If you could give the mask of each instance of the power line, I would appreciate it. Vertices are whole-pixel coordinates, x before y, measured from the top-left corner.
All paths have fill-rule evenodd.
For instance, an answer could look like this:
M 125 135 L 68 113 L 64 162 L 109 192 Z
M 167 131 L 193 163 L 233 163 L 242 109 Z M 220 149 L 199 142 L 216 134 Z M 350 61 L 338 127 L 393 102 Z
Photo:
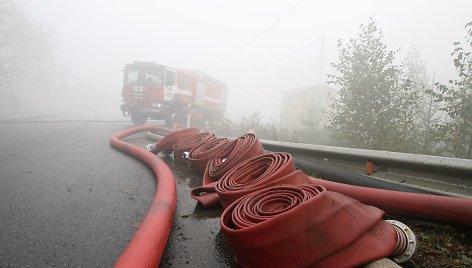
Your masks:
M 284 18 L 288 15 L 304 1 L 305 0 L 301 0 L 296 3 L 296 4 L 286 11 L 283 15 L 278 18 L 272 23 L 262 31 L 253 38 L 234 52 L 233 54 L 236 54 L 243 50 L 250 45 L 274 26 L 278 23 Z

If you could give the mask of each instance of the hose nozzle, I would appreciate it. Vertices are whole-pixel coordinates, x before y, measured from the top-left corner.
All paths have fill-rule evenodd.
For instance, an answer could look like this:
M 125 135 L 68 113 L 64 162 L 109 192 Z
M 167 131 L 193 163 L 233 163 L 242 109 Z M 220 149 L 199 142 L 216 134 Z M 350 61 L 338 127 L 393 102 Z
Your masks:
M 394 220 L 386 220 L 386 222 L 390 223 L 394 228 L 397 234 L 397 243 L 396 247 L 391 256 L 394 261 L 398 263 L 403 263 L 409 260 L 413 255 L 416 250 L 417 244 L 416 237 L 411 229 L 407 226 L 401 222 Z

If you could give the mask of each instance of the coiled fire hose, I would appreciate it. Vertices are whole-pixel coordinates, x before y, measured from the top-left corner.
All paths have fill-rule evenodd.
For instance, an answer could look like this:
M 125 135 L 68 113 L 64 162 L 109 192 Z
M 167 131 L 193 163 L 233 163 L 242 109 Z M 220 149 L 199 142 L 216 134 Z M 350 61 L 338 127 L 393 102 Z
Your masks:
M 227 138 L 216 138 L 194 147 L 189 151 L 188 156 L 188 160 L 190 161 L 193 168 L 202 173 L 205 171 L 208 161 L 229 143 L 231 141 Z
M 304 177 L 287 176 L 296 169 L 293 161 L 291 161 L 291 155 L 287 153 L 269 153 L 253 158 L 250 164 L 246 160 L 228 172 L 217 182 L 214 189 L 208 190 L 216 192 L 223 207 L 226 207 L 244 195 L 272 186 L 286 184 L 306 184 L 311 182 Z
M 147 164 L 152 169 L 155 174 L 157 182 L 157 188 L 156 193 L 149 210 L 136 232 L 116 263 L 114 267 L 157 267 L 159 263 L 167 241 L 172 224 L 176 206 L 176 189 L 174 177 L 168 166 L 160 159 L 153 154 L 139 147 L 120 140 L 128 136 L 139 132 L 153 130 L 169 132 L 169 130 L 161 127 L 149 125 L 144 125 L 121 131 L 113 136 L 110 141 L 111 145 L 119 150 L 132 155 L 138 158 Z
M 216 138 L 217 137 L 213 134 L 207 133 L 201 133 L 197 134 L 191 135 L 186 138 L 183 139 L 177 143 L 173 146 L 174 156 L 174 160 L 180 161 L 184 161 L 186 160 L 184 153 L 188 153 L 191 149 L 197 146 L 208 142 Z
M 309 177 L 302 172 L 296 170 L 293 159 L 288 153 L 276 153 L 266 154 L 251 159 L 246 155 L 242 158 L 238 157 L 239 161 L 231 161 L 225 164 L 228 155 L 244 155 L 247 147 L 262 148 L 254 134 L 247 134 L 237 139 L 240 143 L 250 136 L 250 142 L 244 146 L 241 153 L 234 141 L 217 152 L 209 161 L 204 175 L 203 186 L 192 189 L 191 195 L 205 206 L 214 206 L 220 203 L 226 205 L 227 199 L 236 199 L 247 193 L 273 184 L 264 184 L 273 181 L 275 176 L 284 183 L 309 183 L 321 185 L 332 191 L 338 192 L 360 201 L 366 204 L 376 206 L 393 215 L 402 215 L 425 219 L 468 225 L 472 225 L 472 199 L 431 195 L 427 194 L 409 193 L 343 184 Z M 225 184 L 228 180 L 235 187 L 235 191 L 225 190 Z M 238 181 L 232 176 L 240 177 L 239 182 L 244 181 L 245 185 L 237 186 L 233 181 Z M 269 176 L 263 183 L 259 181 L 276 171 L 275 175 Z M 256 155 L 263 154 L 263 149 L 255 149 L 255 151 L 261 150 Z M 251 189 L 254 185 L 259 185 L 259 188 Z M 289 177 L 283 179 L 282 174 Z M 221 190 L 218 194 L 216 186 Z M 176 135 L 173 133 L 165 137 Z M 230 162 L 234 163 L 228 168 Z M 238 187 L 241 192 L 237 193 Z M 260 169 L 255 167 L 261 165 Z
M 249 134 L 229 143 L 217 151 L 207 164 L 203 180 L 203 186 L 192 191 L 192 197 L 209 205 L 214 205 L 220 202 L 226 207 L 221 219 L 222 226 L 229 239 L 239 263 L 248 267 L 260 265 L 259 260 L 254 256 L 259 254 L 263 260 L 265 254 L 279 254 L 281 259 L 285 257 L 284 245 L 288 244 L 292 251 L 287 251 L 296 255 L 293 259 L 304 258 L 297 249 L 309 249 L 307 255 L 316 256 L 315 262 L 308 265 L 323 267 L 336 267 L 356 265 L 385 256 L 392 255 L 401 260 L 409 259 L 412 253 L 411 244 L 415 243 L 413 234 L 400 223 L 389 224 L 380 220 L 383 214 L 381 210 L 368 205 L 375 205 L 391 214 L 411 216 L 472 225 L 472 200 L 468 199 L 396 192 L 341 184 L 309 177 L 296 169 L 291 156 L 285 153 L 265 154 L 255 135 Z M 335 196 L 341 200 L 350 200 L 357 199 L 367 205 L 349 201 L 345 204 L 361 204 L 335 207 L 336 201 L 328 201 L 327 214 L 335 218 L 340 217 L 342 225 L 325 224 L 327 229 L 332 225 L 338 229 L 333 238 L 343 240 L 334 244 L 338 246 L 337 250 L 325 245 L 331 243 L 330 230 L 318 231 L 309 229 L 310 224 L 300 229 L 305 218 L 317 220 L 315 215 L 324 207 L 318 207 L 309 213 L 295 214 L 288 211 L 297 207 L 289 202 L 299 199 L 287 197 L 290 201 L 284 201 L 286 194 L 266 195 L 261 194 L 274 188 L 278 189 L 282 187 L 305 189 L 314 187 L 319 190 L 308 190 L 311 194 L 303 194 L 301 208 L 315 202 L 317 196 Z M 239 218 L 238 214 L 228 220 L 237 205 L 249 196 L 264 197 L 260 200 L 252 202 L 256 206 L 251 207 L 245 203 L 241 206 L 253 212 L 263 208 L 262 217 L 264 221 L 253 215 L 248 218 L 258 224 L 247 226 L 235 224 L 233 220 Z M 295 229 L 289 224 L 280 223 L 271 231 L 259 226 L 264 226 L 289 216 L 284 215 L 290 215 L 291 220 L 297 223 Z M 366 226 L 354 225 L 355 238 L 344 238 L 344 232 L 351 229 L 351 217 L 356 218 L 359 223 L 365 222 Z M 316 233 L 316 238 L 325 242 L 321 248 L 315 248 L 315 244 L 307 244 L 306 234 Z M 302 263 L 284 263 L 287 267 L 300 266 L 314 260 L 308 256 Z M 293 246 L 292 241 L 298 231 L 301 236 L 299 240 L 302 246 Z M 252 146 L 243 146 L 241 152 L 236 145 L 247 139 Z M 246 256 L 254 246 L 257 253 L 251 257 Z M 383 241 L 378 250 L 370 248 L 378 246 L 371 242 Z M 278 245 L 272 250 L 271 241 Z M 280 266 L 280 262 L 273 261 L 273 265 Z M 346 220 L 341 212 L 347 212 Z M 319 222 L 322 226 L 329 220 Z M 266 235 L 256 235 L 256 231 Z M 363 255 L 363 250 L 371 252 Z M 289 229 L 276 229 L 284 226 Z M 283 237 L 280 233 L 288 235 Z M 335 238 L 341 234 L 341 238 Z
M 213 191 L 212 193 L 207 192 L 207 189 L 213 189 L 217 181 L 225 174 L 238 164 L 248 159 L 262 154 L 265 152 L 260 142 L 254 134 L 246 134 L 230 142 L 211 158 L 207 164 L 203 177 L 202 186 L 192 189 L 191 193 L 191 197 L 195 199 L 205 206 L 208 207 L 220 205 L 217 194 Z
M 165 136 L 156 143 L 154 144 L 150 144 L 147 146 L 147 150 L 155 154 L 156 154 L 162 151 L 166 154 L 171 154 L 173 151 L 173 147 L 179 142 L 180 142 L 186 138 L 193 136 L 197 134 L 201 134 L 199 130 L 195 128 L 185 128 L 187 129 L 182 129 L 171 133 Z
M 248 193 L 270 186 L 282 184 L 301 184 L 308 183 L 316 185 L 321 185 L 330 191 L 338 192 L 360 201 L 365 204 L 375 206 L 380 208 L 389 214 L 423 218 L 443 222 L 450 222 L 468 225 L 472 225 L 472 199 L 441 196 L 413 193 L 409 193 L 379 189 L 349 185 L 313 178 L 296 169 L 291 155 L 286 153 L 269 153 L 252 158 L 238 165 L 219 180 L 214 189 L 220 199 L 221 205 L 226 206 Z M 211 192 L 211 188 L 206 191 Z
M 309 185 L 284 185 L 270 187 L 251 193 L 237 200 L 224 210 L 220 220 L 221 228 L 227 237 L 237 261 L 242 267 L 354 267 L 399 252 L 403 253 L 402 249 L 398 250 L 397 244 L 401 247 L 405 244 L 398 244 L 399 240 L 395 226 L 381 220 L 384 213 L 380 209 L 362 204 L 358 201 L 338 193 L 327 191 L 323 186 Z

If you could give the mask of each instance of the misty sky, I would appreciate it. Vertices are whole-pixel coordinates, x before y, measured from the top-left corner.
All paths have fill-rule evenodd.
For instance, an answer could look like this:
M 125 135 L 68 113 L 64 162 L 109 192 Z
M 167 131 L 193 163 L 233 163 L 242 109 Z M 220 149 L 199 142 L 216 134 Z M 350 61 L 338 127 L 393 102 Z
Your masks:
M 103 1 L 82 0 L 78 1 L 56 0 L 23 0 L 26 10 L 36 21 L 53 34 L 56 50 L 62 64 L 79 81 L 93 82 L 116 101 L 116 113 L 120 115 L 119 106 L 123 65 L 134 60 L 153 61 L 176 68 L 199 69 L 225 82 L 229 87 L 228 108 L 228 117 L 238 121 L 242 115 L 257 112 L 266 120 L 271 118 L 278 121 L 280 91 L 301 86 L 319 84 L 321 35 L 325 31 L 324 53 L 322 73 L 325 81 L 325 74 L 334 72 L 329 63 L 337 60 L 337 39 L 347 40 L 357 34 L 360 24 L 367 23 L 370 16 L 374 16 L 382 30 L 389 49 L 402 49 L 400 56 L 405 54 L 409 46 L 414 45 L 424 58 L 430 77 L 436 70 L 436 78 L 443 82 L 455 77 L 451 54 L 454 41 L 462 41 L 465 34 L 464 25 L 472 19 L 472 1 L 325 1 L 305 0 L 300 3 L 296 0 L 268 1 L 218 1 L 214 0 L 176 1 L 152 1 L 148 0 L 126 1 L 109 0 Z M 292 9 L 292 11 L 255 40 L 256 36 Z

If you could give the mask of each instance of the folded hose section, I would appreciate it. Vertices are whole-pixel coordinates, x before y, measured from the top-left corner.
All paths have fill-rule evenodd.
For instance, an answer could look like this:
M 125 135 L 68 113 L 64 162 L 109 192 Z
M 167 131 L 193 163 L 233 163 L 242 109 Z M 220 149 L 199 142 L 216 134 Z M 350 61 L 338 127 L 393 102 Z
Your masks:
M 291 155 L 287 153 L 269 153 L 252 158 L 238 165 L 223 176 L 216 184 L 214 188 L 222 205 L 226 207 L 239 198 L 247 194 L 270 186 L 284 184 L 303 184 L 307 183 L 321 185 L 330 191 L 338 192 L 367 204 L 381 208 L 388 214 L 408 216 L 416 218 L 422 218 L 444 222 L 472 225 L 472 199 L 441 196 L 415 193 L 409 193 L 349 185 L 313 178 L 296 169 Z M 213 190 L 207 188 L 208 193 Z
M 152 169 L 156 176 L 157 184 L 157 190 L 149 210 L 136 232 L 116 263 L 114 267 L 156 267 L 158 266 L 167 241 L 172 224 L 176 206 L 176 187 L 174 177 L 168 166 L 160 159 L 153 154 L 137 146 L 129 144 L 121 140 L 128 136 L 143 131 L 154 130 L 163 131 L 161 127 L 149 125 L 144 125 L 121 131 L 113 136 L 110 141 L 111 145 L 119 150 L 132 155 L 138 158 L 144 162 Z
M 189 152 L 188 159 L 191 164 L 193 168 L 202 173 L 204 172 L 207 164 L 211 158 L 227 145 L 231 141 L 227 138 L 217 138 L 206 142 L 193 148 Z
M 171 133 L 165 136 L 157 142 L 154 145 L 154 147 L 152 151 L 154 153 L 163 152 L 167 154 L 171 154 L 173 150 L 174 145 L 175 145 L 180 142 L 191 136 L 193 136 L 197 134 L 201 134 L 199 130 L 195 128 L 186 128 Z
M 244 196 L 225 209 L 220 219 L 222 230 L 227 237 L 237 261 L 242 267 L 354 267 L 392 254 L 397 246 L 397 234 L 394 227 L 388 223 L 381 220 L 384 213 L 376 207 L 365 205 L 356 200 L 335 192 L 326 191 L 324 187 L 313 185 L 301 185 L 293 186 L 285 185 L 266 188 Z
M 246 134 L 230 142 L 212 157 L 207 164 L 203 177 L 202 186 L 192 189 L 191 193 L 191 197 L 195 199 L 203 205 L 207 207 L 218 206 L 220 205 L 219 199 L 214 190 L 216 183 L 221 177 L 238 164 L 251 158 L 265 153 L 261 143 L 254 134 Z
M 286 153 L 270 153 L 258 156 L 243 162 L 236 166 L 228 172 L 219 180 L 215 186 L 215 190 L 223 207 L 226 207 L 241 197 L 249 193 L 272 186 L 284 184 L 306 184 L 311 182 L 307 177 L 299 176 L 288 176 L 296 170 L 294 163 L 290 154 Z
M 184 138 L 173 146 L 174 156 L 174 160 L 179 161 L 183 161 L 185 160 L 184 155 L 185 152 L 188 152 L 193 148 L 197 146 L 208 142 L 216 138 L 217 137 L 213 134 L 207 133 L 198 133 L 200 134 L 189 135 L 188 137 Z

